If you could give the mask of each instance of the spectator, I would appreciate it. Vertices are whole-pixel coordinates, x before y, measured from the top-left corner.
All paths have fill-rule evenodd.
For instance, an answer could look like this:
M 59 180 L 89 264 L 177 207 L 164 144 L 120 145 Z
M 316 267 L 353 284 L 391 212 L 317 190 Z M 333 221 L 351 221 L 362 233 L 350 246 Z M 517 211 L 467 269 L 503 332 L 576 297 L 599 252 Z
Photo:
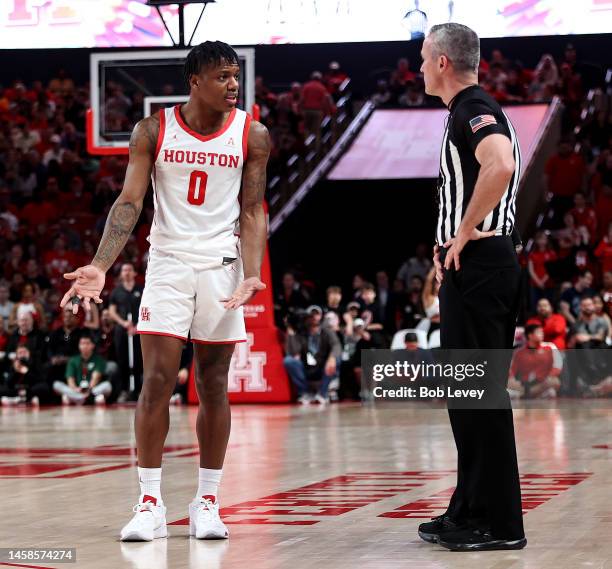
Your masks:
M 588 231 L 583 225 L 580 229 L 576 226 L 575 217 L 569 211 L 563 216 L 564 227 L 554 232 L 554 235 L 557 239 L 559 251 L 557 257 L 561 259 L 565 258 L 571 255 L 574 250 L 588 245 L 590 238 Z M 574 261 L 572 258 L 571 262 L 573 265 Z
M 422 302 L 422 297 L 424 285 L 424 280 L 418 275 L 414 275 L 411 280 L 409 288 L 407 293 L 401 327 L 404 328 L 415 328 L 425 316 L 425 311 Z
M 612 314 L 612 271 L 606 271 L 603 273 L 603 277 L 602 281 L 603 287 L 601 291 L 601 296 L 603 300 L 606 307 L 606 311 L 608 314 Z
M 322 81 L 322 74 L 316 70 L 311 76 L 311 80 L 305 83 L 302 89 L 302 108 L 304 119 L 304 133 L 306 137 L 314 135 L 316 140 L 315 145 L 317 152 L 320 148 L 321 132 L 321 125 L 324 117 L 334 114 L 336 110 L 335 105 L 328 91 Z
M 545 188 L 554 195 L 550 205 L 555 212 L 559 220 L 572 207 L 574 195 L 585 187 L 586 166 L 582 157 L 572 149 L 571 142 L 566 138 L 560 141 L 557 153 L 548 159 L 545 169 Z
M 531 318 L 526 322 L 526 326 L 538 325 L 542 327 L 544 336 L 544 341 L 555 345 L 558 349 L 562 351 L 566 349 L 566 345 L 567 323 L 565 318 L 560 314 L 553 313 L 551 302 L 546 298 L 541 298 L 537 304 L 537 312 L 535 316 Z
M 3 271 L 3 277 L 10 280 L 15 273 L 24 273 L 24 254 L 22 244 L 16 243 L 11 247 L 9 260 L 4 264 Z
M 432 267 L 432 263 L 430 258 L 429 249 L 425 243 L 419 243 L 416 247 L 415 256 L 411 257 L 402 264 L 399 269 L 396 278 L 403 280 L 407 289 L 411 288 L 413 276 L 419 276 L 423 282 Z
M 595 304 L 592 296 L 583 296 L 580 302 L 580 313 L 575 321 L 570 342 L 570 347 L 583 348 L 599 348 L 604 347 L 606 338 L 609 333 L 608 325 L 605 319 L 597 315 L 595 311 Z
M 324 314 L 327 315 L 327 313 L 332 312 L 336 314 L 340 319 L 344 312 L 344 311 L 341 305 L 342 301 L 342 291 L 340 287 L 336 286 L 329 286 L 326 291 L 326 302 L 323 308 Z
M 608 224 L 607 233 L 603 238 L 595 249 L 594 254 L 601 262 L 601 268 L 604 273 L 612 271 L 612 222 Z
M 321 326 L 322 310 L 319 306 L 312 306 L 307 309 L 306 331 L 298 332 L 292 327 L 288 327 L 285 348 L 287 354 L 283 362 L 290 378 L 297 390 L 298 401 L 303 404 L 309 404 L 313 399 L 309 392 L 309 382 L 314 381 L 321 382 L 313 401 L 315 401 L 323 405 L 329 402 L 328 397 L 328 388 L 331 381 L 337 374 L 341 352 L 341 346 L 335 333 Z
M 388 342 L 384 330 L 383 321 L 381 318 L 381 310 L 379 302 L 377 299 L 376 289 L 372 283 L 365 283 L 361 290 L 361 298 L 363 302 L 363 309 L 360 317 L 365 321 L 366 329 L 370 334 L 374 346 L 380 348 L 384 348 L 388 347 Z
M 594 293 L 591 287 L 593 282 L 593 275 L 589 270 L 584 270 L 578 277 L 574 286 L 563 292 L 561 296 L 560 305 L 560 312 L 565 318 L 567 322 L 573 325 L 580 311 L 581 299 L 586 296 L 592 297 Z
M 389 88 L 387 81 L 381 78 L 377 83 L 377 89 L 371 99 L 374 104 L 378 106 L 383 106 L 391 102 L 392 94 Z
M 544 54 L 541 58 L 534 72 L 534 77 L 529 89 L 529 99 L 534 102 L 538 102 L 546 100 L 548 94 L 555 91 L 559 78 L 558 70 L 553 57 L 549 54 Z
M 13 306 L 13 310 L 9 319 L 9 328 L 13 328 L 21 314 L 27 313 L 31 314 L 37 327 L 42 330 L 46 330 L 47 324 L 46 314 L 42 305 L 37 297 L 33 283 L 25 283 L 22 289 L 20 300 Z
M 82 404 L 94 399 L 96 404 L 104 404 L 112 391 L 112 385 L 107 379 L 103 379 L 106 369 L 106 362 L 102 357 L 95 353 L 95 344 L 92 338 L 87 332 L 80 337 L 78 347 L 79 353 L 68 360 L 65 375 L 65 381 L 56 380 L 53 384 L 54 391 L 62 397 L 63 404 L 68 405 L 72 403 Z
M 340 89 L 343 83 L 348 79 L 348 75 L 341 68 L 340 64 L 336 61 L 330 62 L 328 70 L 324 78 L 324 83 L 333 99 L 337 101 L 339 97 Z
M 563 364 L 561 355 L 554 344 L 544 343 L 544 335 L 543 328 L 537 324 L 528 324 L 525 329 L 526 345 L 514 353 L 510 370 L 510 377 L 508 383 L 508 387 L 510 391 L 525 398 L 534 398 L 545 399 L 556 398 L 561 385 L 559 378 Z
M 51 147 L 44 154 L 42 160 L 44 166 L 49 167 L 50 163 L 54 161 L 60 164 L 64 156 L 65 150 L 61 145 L 61 138 L 58 134 L 54 134 L 50 137 Z
M 405 107 L 418 107 L 424 105 L 424 94 L 422 90 L 415 86 L 409 85 L 406 89 L 404 93 L 400 96 L 398 102 L 400 106 Z
M 593 208 L 587 205 L 586 199 L 584 193 L 581 191 L 577 191 L 574 196 L 574 208 L 570 210 L 570 213 L 574 219 L 576 226 L 579 230 L 584 227 L 588 235 L 588 242 L 591 243 L 596 238 L 597 232 L 597 220 L 595 212 Z
M 367 331 L 365 322 L 360 318 L 356 318 L 353 322 L 349 337 L 348 327 L 345 335 L 346 341 L 351 343 L 354 347 L 352 350 L 353 354 L 351 361 L 351 365 L 355 379 L 355 383 L 359 390 L 359 396 L 362 401 L 371 401 L 373 397 L 369 386 L 363 384 L 361 357 L 362 350 L 372 349 L 374 346 L 371 339 L 371 334 Z
M 386 271 L 377 271 L 376 276 L 376 297 L 379 309 L 379 313 L 378 316 L 384 328 L 388 332 L 394 332 L 395 330 L 394 313 L 393 315 L 394 305 L 393 293 L 390 288 L 389 277 Z
M 68 306 L 63 309 L 62 316 L 62 326 L 51 333 L 48 338 L 47 356 L 49 360 L 48 365 L 48 379 L 51 384 L 56 381 L 63 381 L 65 375 L 66 365 L 70 357 L 74 356 L 78 353 L 79 339 L 86 332 L 78 326 L 78 316 L 74 315 L 71 308 Z
M 124 263 L 121 267 L 119 278 L 119 283 L 110 295 L 109 304 L 109 315 L 116 324 L 115 329 L 115 351 L 120 371 L 122 375 L 121 390 L 118 401 L 122 402 L 129 398 L 136 400 L 140 391 L 140 379 L 142 372 L 142 357 L 139 337 L 136 333 L 136 326 L 140 309 L 141 298 L 144 287 L 136 283 L 136 273 L 131 263 Z M 130 367 L 129 356 L 129 342 L 133 342 L 133 368 Z M 134 377 L 134 386 L 130 386 L 130 375 Z
M 17 328 L 9 337 L 6 347 L 6 354 L 10 361 L 15 357 L 18 346 L 27 346 L 31 357 L 41 363 L 45 352 L 45 338 L 43 334 L 34 327 L 34 322 L 31 313 L 24 312 L 17 320 Z
M 608 344 L 610 343 L 612 328 L 612 320 L 609 315 L 606 311 L 606 306 L 601 295 L 595 294 L 593 297 L 594 308 L 596 317 L 602 318 L 606 321 L 607 327 L 607 333 L 604 341 Z
M 0 381 L 0 389 L 1 401 L 3 405 L 23 403 L 29 402 L 33 405 L 37 405 L 48 402 L 49 389 L 47 384 L 44 380 L 40 358 L 33 357 L 26 345 L 21 345 L 17 347 L 15 357 L 11 364 L 5 381 Z
M 277 322 L 282 322 L 287 315 L 307 306 L 308 300 L 300 285 L 296 279 L 294 273 L 288 271 L 284 273 L 282 280 L 282 290 L 277 296 L 275 307 L 275 311 L 277 315 Z
M 396 101 L 403 93 L 404 93 L 409 85 L 414 83 L 416 76 L 416 74 L 410 70 L 410 61 L 406 58 L 402 58 L 398 60 L 396 69 L 391 73 L 390 82 L 390 87 Z
M 520 70 L 514 68 L 509 71 L 505 85 L 505 101 L 516 103 L 524 102 L 527 97 L 527 91 L 525 86 L 521 79 Z
M 26 262 L 25 271 L 25 277 L 28 282 L 32 283 L 40 289 L 38 290 L 45 291 L 51 288 L 51 284 L 49 280 L 41 271 L 39 263 L 36 259 L 31 258 Z
M 612 221 L 612 152 L 605 150 L 600 156 L 595 167 L 595 172 L 591 180 L 591 185 L 595 198 L 595 208 L 598 222 L 598 226 L 601 230 L 605 230 Z
M 13 311 L 14 303 L 10 301 L 9 296 L 9 289 L 6 283 L 2 282 L 0 285 L 0 318 L 2 318 L 2 328 L 1 328 L 4 332 L 8 332 L 10 329 L 9 322 L 10 324 L 10 317 Z
M 60 69 L 57 74 L 58 75 L 50 80 L 48 87 L 49 90 L 53 95 L 61 97 L 73 92 L 75 88 L 74 81 L 69 77 L 64 69 Z
M 535 248 L 528 254 L 528 269 L 530 277 L 532 298 L 531 299 L 531 306 L 535 307 L 541 298 L 545 298 L 552 300 L 554 289 L 554 282 L 548 273 L 547 264 L 557 259 L 557 255 L 551 247 L 549 243 L 547 234 L 543 231 L 539 231 L 535 237 Z
M 53 242 L 53 249 L 46 252 L 43 256 L 43 261 L 48 274 L 50 276 L 52 283 L 59 284 L 64 274 L 74 269 L 77 265 L 78 260 L 76 254 L 66 248 L 66 240 L 61 236 L 57 236 Z
M 429 348 L 439 348 L 440 344 L 439 337 L 433 341 L 432 335 L 440 329 L 440 317 L 439 296 L 438 296 L 440 284 L 435 278 L 436 272 L 434 267 L 429 272 L 423 286 L 422 297 L 422 304 L 427 322 L 427 329 L 426 329 Z
M 605 388 L 609 374 L 608 359 L 605 352 L 601 353 L 599 349 L 606 347 L 605 340 L 610 332 L 606 320 L 596 315 L 592 296 L 584 296 L 580 303 L 580 313 L 574 325 L 568 347 L 576 349 L 571 358 L 573 372 L 572 376 L 577 385 L 579 393 L 588 397 L 596 394 Z

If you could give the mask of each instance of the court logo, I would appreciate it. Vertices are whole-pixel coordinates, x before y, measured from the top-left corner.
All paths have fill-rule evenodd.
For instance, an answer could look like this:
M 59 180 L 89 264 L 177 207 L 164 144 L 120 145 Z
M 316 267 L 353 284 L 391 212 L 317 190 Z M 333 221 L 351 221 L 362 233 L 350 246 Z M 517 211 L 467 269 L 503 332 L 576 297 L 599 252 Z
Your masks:
M 150 321 L 150 311 L 148 307 L 141 307 L 140 313 L 141 319 L 141 321 L 146 322 Z
M 236 348 L 231 363 L 228 376 L 228 390 L 231 392 L 266 392 L 268 388 L 268 384 L 264 374 L 264 370 L 267 359 L 267 352 L 252 351 L 251 348 L 254 343 L 254 335 L 250 332 L 247 336 L 247 341 L 236 344 Z

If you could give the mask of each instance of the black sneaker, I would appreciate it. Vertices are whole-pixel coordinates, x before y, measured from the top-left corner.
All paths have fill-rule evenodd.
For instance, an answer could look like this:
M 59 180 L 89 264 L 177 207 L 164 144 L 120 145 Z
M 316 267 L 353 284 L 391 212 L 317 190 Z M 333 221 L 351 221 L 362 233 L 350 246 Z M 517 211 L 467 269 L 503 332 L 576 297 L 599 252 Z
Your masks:
M 524 548 L 528 542 L 525 537 L 518 539 L 499 539 L 492 536 L 490 532 L 475 528 L 466 528 L 458 531 L 445 532 L 439 537 L 438 542 L 439 545 L 453 551 L 474 551 L 497 550 L 516 550 Z
M 465 526 L 459 524 L 452 520 L 447 514 L 432 518 L 432 521 L 420 524 L 418 530 L 418 535 L 425 541 L 432 543 L 438 543 L 438 538 L 440 533 L 450 531 L 457 531 Z

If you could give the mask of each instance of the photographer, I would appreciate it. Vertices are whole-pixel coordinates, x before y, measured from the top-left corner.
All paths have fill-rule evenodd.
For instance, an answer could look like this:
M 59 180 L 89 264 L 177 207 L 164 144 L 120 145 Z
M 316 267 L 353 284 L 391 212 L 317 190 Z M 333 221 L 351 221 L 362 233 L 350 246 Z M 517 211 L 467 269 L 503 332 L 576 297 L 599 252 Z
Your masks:
M 328 403 L 328 385 L 337 374 L 339 359 L 341 355 L 341 346 L 336 334 L 321 325 L 322 315 L 322 308 L 312 305 L 306 311 L 306 325 L 304 330 L 294 327 L 297 323 L 292 319 L 288 319 L 284 364 L 292 382 L 297 388 L 299 403 L 306 404 L 315 401 L 324 404 Z M 320 386 L 313 399 L 309 392 L 309 385 L 311 381 L 320 381 Z
M 29 349 L 26 345 L 21 345 L 17 347 L 16 355 L 8 372 L 7 379 L 2 383 L 0 383 L 0 393 L 2 404 L 15 404 L 29 402 L 34 405 L 47 402 L 49 398 L 49 388 L 42 376 L 40 363 L 37 358 L 33 358 Z

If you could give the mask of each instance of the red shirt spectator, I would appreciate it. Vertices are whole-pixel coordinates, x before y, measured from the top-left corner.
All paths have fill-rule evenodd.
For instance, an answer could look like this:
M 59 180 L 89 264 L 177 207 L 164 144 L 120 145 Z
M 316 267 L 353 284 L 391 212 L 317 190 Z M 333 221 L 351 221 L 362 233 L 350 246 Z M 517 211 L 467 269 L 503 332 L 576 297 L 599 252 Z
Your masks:
M 585 226 L 589 234 L 589 242 L 592 243 L 596 240 L 597 224 L 597 219 L 595 211 L 592 207 L 588 206 L 584 194 L 581 192 L 577 192 L 574 196 L 574 201 L 575 207 L 571 209 L 569 213 L 571 214 L 575 221 L 575 225 L 579 228 Z
M 312 80 L 304 84 L 302 91 L 302 106 L 304 110 L 316 110 L 324 112 L 326 114 L 332 114 L 335 110 L 335 106 L 332 101 L 328 91 L 321 81 L 320 73 L 314 72 Z
M 554 344 L 560 350 L 565 350 L 566 346 L 566 340 L 567 324 L 566 320 L 562 315 L 553 313 L 552 306 L 548 299 L 544 298 L 538 300 L 537 309 L 537 314 L 526 322 L 526 325 L 535 324 L 542 326 L 544 334 L 544 340 Z
M 594 252 L 595 256 L 601 260 L 602 270 L 605 274 L 605 272 L 612 271 L 612 222 L 608 226 L 608 233 L 600 242 Z
M 563 140 L 559 146 L 558 153 L 550 157 L 547 162 L 545 170 L 548 182 L 548 187 L 549 191 L 558 196 L 571 197 L 577 192 L 581 190 L 586 169 L 585 163 L 580 155 L 574 152 L 569 142 Z
M 22 220 L 26 221 L 29 226 L 36 226 L 42 224 L 46 224 L 57 219 L 58 215 L 57 209 L 52 202 L 45 200 L 43 201 L 33 201 L 25 205 L 21 212 L 20 217 Z
M 535 379 L 540 382 L 551 376 L 558 377 L 562 368 L 557 362 L 555 356 L 555 346 L 547 343 L 542 343 L 539 347 L 535 349 L 525 346 L 516 351 L 513 358 L 510 372 L 512 376 L 517 376 L 521 378 L 524 383 L 529 379 Z
M 66 243 L 62 237 L 57 237 L 54 242 L 54 249 L 46 252 L 43 257 L 43 261 L 49 275 L 52 280 L 61 278 L 64 273 L 76 268 L 78 259 L 77 254 L 66 249 Z
M 535 240 L 536 248 L 528 255 L 528 267 L 531 278 L 531 285 L 540 288 L 550 288 L 554 287 L 554 283 L 548 274 L 546 267 L 546 263 L 558 259 L 555 251 L 549 247 L 547 234 L 543 232 L 539 232 L 536 236 Z

